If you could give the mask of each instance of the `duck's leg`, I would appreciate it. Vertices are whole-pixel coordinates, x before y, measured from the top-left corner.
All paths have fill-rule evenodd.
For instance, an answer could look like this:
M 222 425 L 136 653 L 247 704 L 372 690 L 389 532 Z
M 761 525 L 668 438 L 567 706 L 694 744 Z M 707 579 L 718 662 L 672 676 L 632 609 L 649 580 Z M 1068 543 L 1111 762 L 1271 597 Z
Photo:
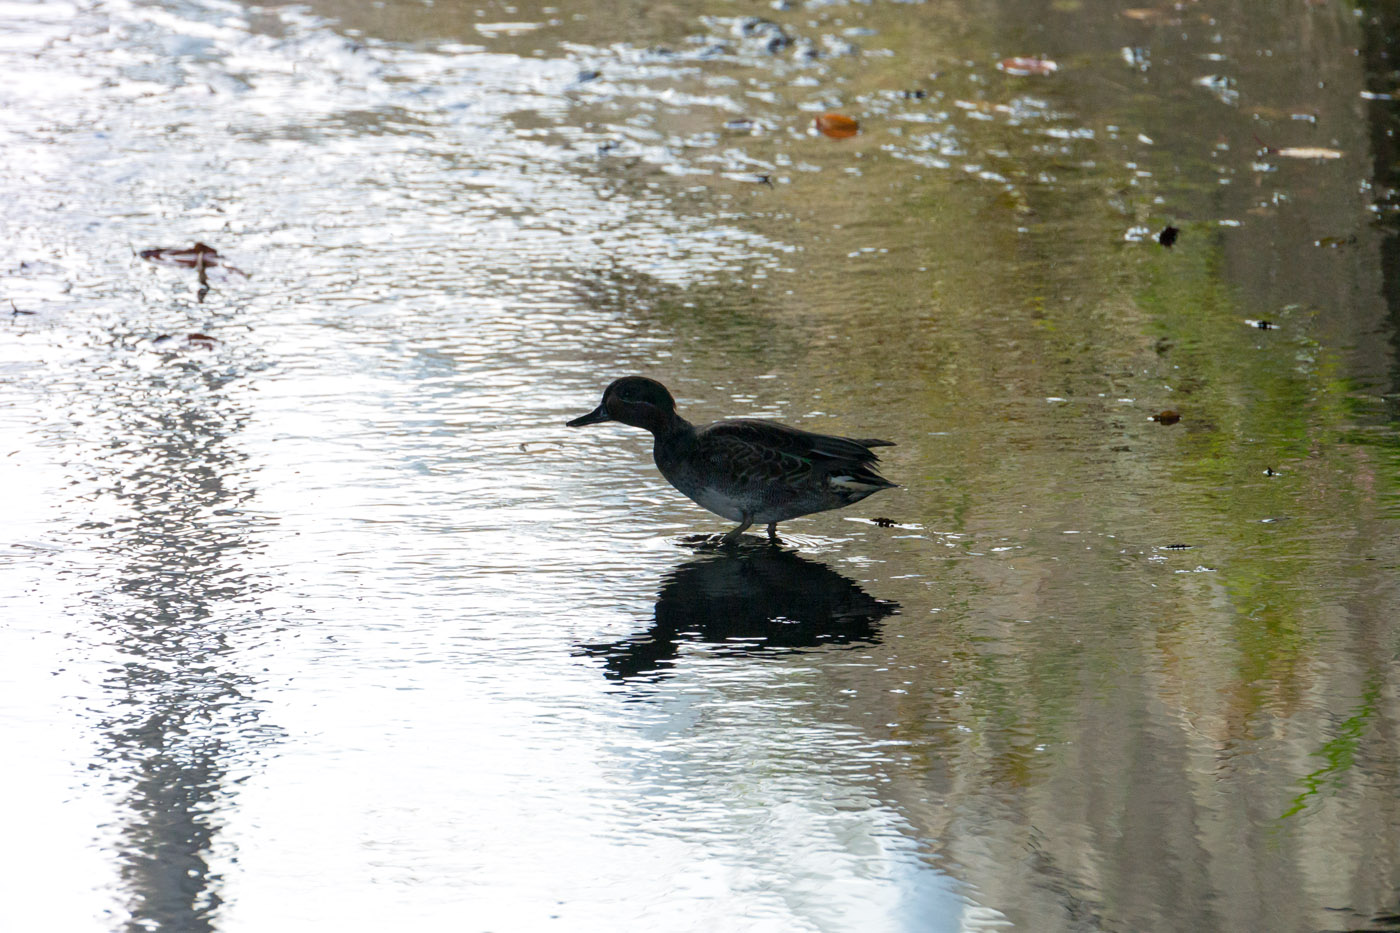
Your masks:
M 779 539 L 777 535 L 777 521 L 771 522 L 767 525 L 767 535 L 770 542 L 774 543 L 778 543 Z
M 746 517 L 739 526 L 723 535 L 720 543 L 726 545 L 735 543 L 740 535 L 752 525 L 752 520 Z

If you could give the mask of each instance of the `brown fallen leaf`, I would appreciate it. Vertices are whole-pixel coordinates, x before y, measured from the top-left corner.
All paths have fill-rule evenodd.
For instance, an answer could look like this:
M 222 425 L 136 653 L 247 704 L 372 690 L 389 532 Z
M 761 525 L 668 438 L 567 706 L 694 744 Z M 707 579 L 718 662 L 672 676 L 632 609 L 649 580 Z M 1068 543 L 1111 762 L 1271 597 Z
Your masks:
M 815 128 L 824 135 L 833 138 L 849 138 L 859 134 L 859 123 L 854 119 L 837 113 L 827 113 L 816 117 L 814 121 Z
M 1009 75 L 1018 76 L 1047 76 L 1053 74 L 1058 70 L 1058 66 L 1054 61 L 1037 57 L 1012 57 L 1001 60 L 996 67 Z

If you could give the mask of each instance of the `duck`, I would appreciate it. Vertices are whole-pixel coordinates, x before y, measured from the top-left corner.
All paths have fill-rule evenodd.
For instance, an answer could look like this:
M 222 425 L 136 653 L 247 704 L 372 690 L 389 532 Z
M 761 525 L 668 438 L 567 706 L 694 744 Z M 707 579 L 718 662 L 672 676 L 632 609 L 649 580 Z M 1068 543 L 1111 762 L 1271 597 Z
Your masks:
M 851 505 L 881 490 L 898 487 L 875 471 L 879 459 L 871 448 L 893 446 L 893 442 L 872 438 L 858 439 L 810 432 L 773 421 L 754 419 L 729 419 L 696 426 L 677 413 L 675 398 L 661 382 L 642 376 L 626 376 L 607 385 L 600 404 L 593 411 L 565 423 L 569 428 L 612 422 L 647 429 L 654 437 L 653 455 L 656 466 L 671 485 L 700 506 L 739 525 L 722 536 L 721 543 L 732 544 L 754 524 L 765 524 L 769 541 L 778 542 L 777 523 L 795 518 Z

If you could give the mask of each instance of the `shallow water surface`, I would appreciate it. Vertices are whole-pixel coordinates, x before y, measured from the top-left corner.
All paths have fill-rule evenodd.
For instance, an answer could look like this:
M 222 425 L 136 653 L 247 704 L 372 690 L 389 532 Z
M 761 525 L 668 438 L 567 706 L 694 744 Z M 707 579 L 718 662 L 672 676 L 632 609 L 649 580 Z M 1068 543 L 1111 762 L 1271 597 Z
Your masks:
M 0 284 L 0 476 L 8 489 L 0 542 L 0 723 L 7 755 L 0 926 L 7 930 L 771 930 L 1400 930 L 1400 369 L 1400 155 L 1394 10 L 1309 3 L 1110 8 L 1088 3 L 495 4 L 448 0 L 247 5 L 224 0 L 0 3 Z M 611 424 L 568 430 L 616 375 L 662 378 L 694 421 L 742 414 L 892 441 L 881 467 L 900 487 L 726 550 L 698 539 L 728 527 L 665 486 L 642 432 Z M 202 273 L 143 260 L 141 251 L 198 242 L 221 260 Z M 834 140 L 812 130 L 824 111 L 859 119 L 860 135 Z M 1055 73 L 1017 77 L 997 63 L 1039 54 Z

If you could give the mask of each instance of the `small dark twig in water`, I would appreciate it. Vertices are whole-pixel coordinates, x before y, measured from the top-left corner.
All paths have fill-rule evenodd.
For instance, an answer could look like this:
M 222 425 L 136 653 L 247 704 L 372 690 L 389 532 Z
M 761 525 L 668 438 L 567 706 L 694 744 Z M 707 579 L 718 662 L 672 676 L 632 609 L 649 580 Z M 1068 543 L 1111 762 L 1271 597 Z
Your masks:
M 206 257 L 213 251 L 196 249 L 196 268 L 200 287 L 197 293 L 197 302 L 202 303 L 209 291 L 210 286 L 206 269 Z
M 23 310 L 19 309 L 13 300 L 11 300 L 12 310 L 12 318 L 18 316 L 32 316 L 38 313 L 36 312 Z

